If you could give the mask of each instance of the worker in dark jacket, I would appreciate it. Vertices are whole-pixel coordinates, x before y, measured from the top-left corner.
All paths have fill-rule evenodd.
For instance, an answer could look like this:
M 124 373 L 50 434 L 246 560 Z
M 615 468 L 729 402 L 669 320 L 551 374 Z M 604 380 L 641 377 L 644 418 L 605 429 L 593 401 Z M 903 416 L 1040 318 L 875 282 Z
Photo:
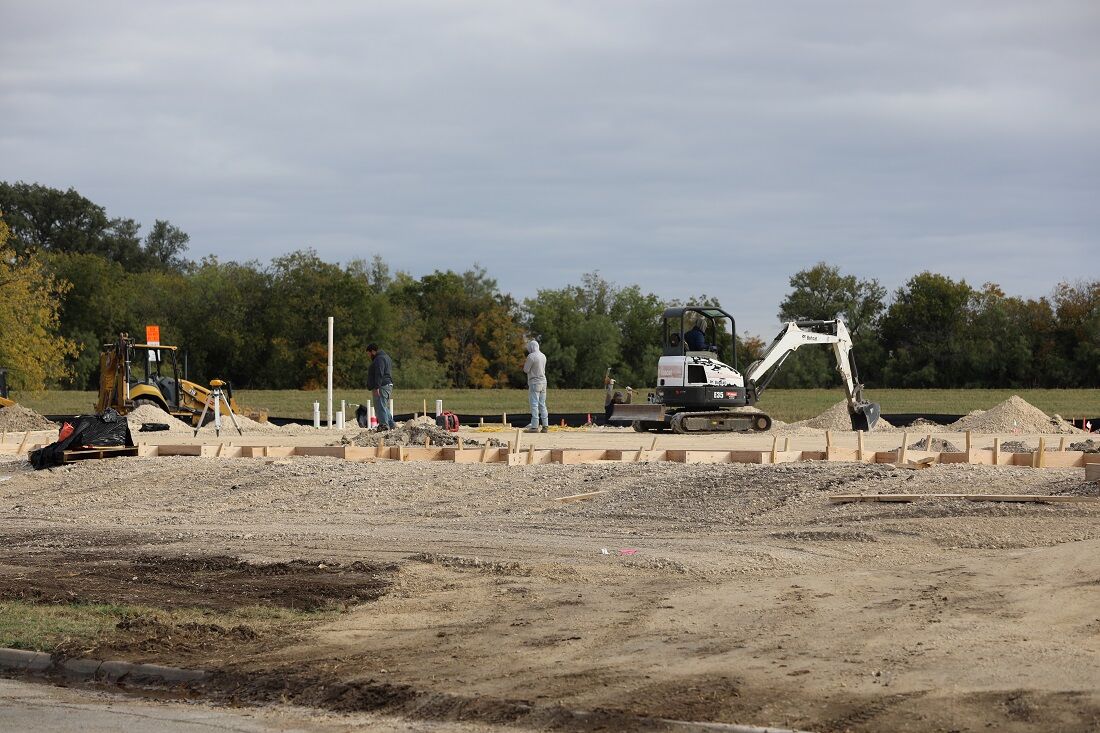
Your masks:
M 367 352 L 372 361 L 367 376 L 367 388 L 372 390 L 373 399 L 378 422 L 379 429 L 392 429 L 396 427 L 390 408 L 393 387 L 392 372 L 392 361 L 388 354 L 380 349 L 374 342 L 367 346 Z

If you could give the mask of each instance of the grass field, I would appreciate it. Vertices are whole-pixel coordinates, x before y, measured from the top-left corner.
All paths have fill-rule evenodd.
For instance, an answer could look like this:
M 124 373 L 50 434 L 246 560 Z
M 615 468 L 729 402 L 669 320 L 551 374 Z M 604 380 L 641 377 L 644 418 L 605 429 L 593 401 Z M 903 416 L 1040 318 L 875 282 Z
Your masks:
M 1016 394 L 1049 414 L 1057 413 L 1068 419 L 1083 416 L 1100 417 L 1100 389 L 1060 390 L 911 390 L 883 389 L 867 391 L 867 398 L 880 403 L 884 413 L 913 413 L 964 414 L 975 409 L 987 409 Z M 399 414 L 423 411 L 426 400 L 428 410 L 434 412 L 435 399 L 443 399 L 445 409 L 465 414 L 499 415 L 503 412 L 520 415 L 528 410 L 526 390 L 459 390 L 455 389 L 399 390 L 395 394 L 395 411 Z M 843 390 L 838 389 L 770 390 L 761 398 L 760 407 L 774 418 L 790 422 L 815 416 L 843 398 Z M 265 408 L 274 416 L 308 418 L 312 416 L 312 402 L 321 401 L 322 419 L 325 412 L 325 392 L 319 391 L 272 390 L 237 390 L 236 395 L 239 404 L 254 408 Z M 91 411 L 95 398 L 94 392 L 52 390 L 38 393 L 13 393 L 11 398 L 43 414 L 73 414 Z M 603 408 L 603 390 L 566 390 L 550 389 L 547 403 L 551 412 L 578 413 L 600 413 Z M 367 390 L 334 390 L 335 410 L 341 399 L 347 401 L 349 415 L 355 411 L 352 406 L 370 398 Z M 645 391 L 636 394 L 644 402 Z

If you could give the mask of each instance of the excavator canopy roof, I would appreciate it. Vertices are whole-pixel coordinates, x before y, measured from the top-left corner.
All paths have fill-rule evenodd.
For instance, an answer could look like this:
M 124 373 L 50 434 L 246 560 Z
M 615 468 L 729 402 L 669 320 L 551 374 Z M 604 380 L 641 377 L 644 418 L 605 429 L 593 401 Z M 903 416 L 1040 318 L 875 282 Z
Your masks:
M 680 318 L 687 312 L 699 313 L 710 318 L 728 318 L 733 321 L 732 316 L 721 309 L 711 306 L 690 306 L 677 307 L 669 308 L 664 311 L 662 317 L 666 319 L 673 318 Z

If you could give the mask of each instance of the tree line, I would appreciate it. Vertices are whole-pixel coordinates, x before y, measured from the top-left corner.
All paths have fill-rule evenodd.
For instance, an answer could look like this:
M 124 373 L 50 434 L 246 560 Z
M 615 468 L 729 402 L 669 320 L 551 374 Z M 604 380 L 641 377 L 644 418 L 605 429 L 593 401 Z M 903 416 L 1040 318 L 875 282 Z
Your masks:
M 11 367 L 11 384 L 27 389 L 45 386 L 91 389 L 96 385 L 99 347 L 121 331 L 143 336 L 145 324 L 159 324 L 163 343 L 181 346 L 192 379 L 224 378 L 241 388 L 308 389 L 324 385 L 327 368 L 326 316 L 336 317 L 334 383 L 347 388 L 362 387 L 368 365 L 365 345 L 375 340 L 392 355 L 400 387 L 517 388 L 525 383 L 521 368 L 527 337 L 537 338 L 549 356 L 547 377 L 552 387 L 599 387 L 609 367 L 621 385 L 653 386 L 660 349 L 662 310 L 675 303 L 721 305 L 719 298 L 689 293 L 673 304 L 635 285 L 619 286 L 592 272 L 567 287 L 541 290 L 522 302 L 503 292 L 487 271 L 477 265 L 464 272 L 438 271 L 418 277 L 391 270 L 380 256 L 341 264 L 325 262 L 311 249 L 296 251 L 262 263 L 187 258 L 189 235 L 166 220 L 157 220 L 145 236 L 134 219 L 109 218 L 105 209 L 71 189 L 64 191 L 35 184 L 0 182 L 0 366 Z M 976 287 L 940 274 L 922 271 L 890 295 L 875 279 L 860 279 L 823 262 L 794 274 L 778 314 L 781 320 L 845 318 L 854 335 L 861 378 L 871 387 L 1080 387 L 1100 384 L 1100 280 L 1057 284 L 1049 296 L 1034 300 L 1008 296 L 992 283 Z M 803 349 L 787 361 L 773 385 L 811 388 L 837 384 L 828 349 Z M 767 344 L 756 335 L 734 335 L 742 367 L 760 356 Z

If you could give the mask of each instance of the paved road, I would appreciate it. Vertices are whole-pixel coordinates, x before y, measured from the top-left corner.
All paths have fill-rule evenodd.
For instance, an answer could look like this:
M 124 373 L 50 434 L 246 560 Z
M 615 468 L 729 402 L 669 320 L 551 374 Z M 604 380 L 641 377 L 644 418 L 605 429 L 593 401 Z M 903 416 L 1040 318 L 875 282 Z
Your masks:
M 228 733 L 341 733 L 349 731 L 369 731 L 383 733 L 439 733 L 446 731 L 468 733 L 489 730 L 483 727 L 406 721 L 369 715 L 338 715 L 287 706 L 271 706 L 260 708 L 229 708 L 189 702 L 166 702 L 91 690 L 59 687 L 41 683 L 0 679 L 0 731 L 7 733 L 95 733 L 102 730 L 117 733 Z

